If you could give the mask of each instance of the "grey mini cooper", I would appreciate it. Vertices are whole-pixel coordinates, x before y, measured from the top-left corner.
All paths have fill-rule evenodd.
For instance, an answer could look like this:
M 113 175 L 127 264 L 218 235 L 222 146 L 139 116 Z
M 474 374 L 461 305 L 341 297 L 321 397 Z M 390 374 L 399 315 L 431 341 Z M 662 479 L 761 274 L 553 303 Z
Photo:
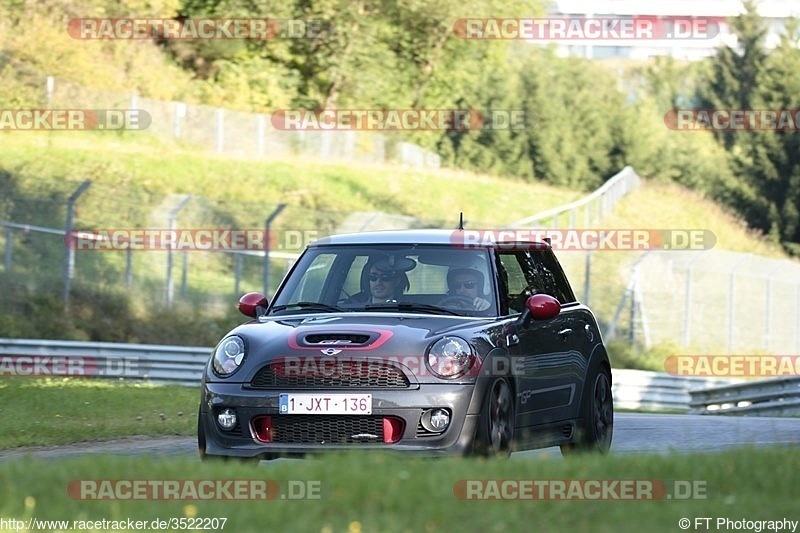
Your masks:
M 506 454 L 515 451 L 560 445 L 562 452 L 579 450 L 607 452 L 611 446 L 613 422 L 612 377 L 609 359 L 592 312 L 576 298 L 549 244 L 501 238 L 503 233 L 466 234 L 467 230 L 408 230 L 341 235 L 324 238 L 309 245 L 280 284 L 272 302 L 259 293 L 248 293 L 239 300 L 239 311 L 252 319 L 229 332 L 215 348 L 203 374 L 198 421 L 198 442 L 201 456 L 270 458 L 345 449 L 381 449 L 434 454 Z

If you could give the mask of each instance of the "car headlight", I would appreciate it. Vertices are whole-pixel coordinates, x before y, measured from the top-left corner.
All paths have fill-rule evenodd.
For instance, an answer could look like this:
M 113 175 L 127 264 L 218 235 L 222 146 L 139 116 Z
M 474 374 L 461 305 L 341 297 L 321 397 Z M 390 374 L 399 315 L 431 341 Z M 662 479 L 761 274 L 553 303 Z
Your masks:
M 230 336 L 221 341 L 214 352 L 212 363 L 214 372 L 220 377 L 226 377 L 231 375 L 238 369 L 242 362 L 245 355 L 245 345 L 243 339 L 237 336 Z
M 426 359 L 428 366 L 433 373 L 442 378 L 454 378 L 463 375 L 470 367 L 473 361 L 473 352 L 468 342 L 460 337 L 449 336 L 438 340 L 429 349 Z

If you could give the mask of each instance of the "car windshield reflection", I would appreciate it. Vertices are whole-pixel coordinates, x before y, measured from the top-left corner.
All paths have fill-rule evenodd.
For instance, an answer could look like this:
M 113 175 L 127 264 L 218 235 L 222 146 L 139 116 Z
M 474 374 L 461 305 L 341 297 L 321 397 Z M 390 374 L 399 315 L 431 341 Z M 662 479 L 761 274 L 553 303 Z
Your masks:
M 487 250 L 466 250 L 444 245 L 394 246 L 351 246 L 333 245 L 310 248 L 300 259 L 275 297 L 269 314 L 336 312 L 388 312 L 432 314 L 450 316 L 497 316 L 497 298 Z

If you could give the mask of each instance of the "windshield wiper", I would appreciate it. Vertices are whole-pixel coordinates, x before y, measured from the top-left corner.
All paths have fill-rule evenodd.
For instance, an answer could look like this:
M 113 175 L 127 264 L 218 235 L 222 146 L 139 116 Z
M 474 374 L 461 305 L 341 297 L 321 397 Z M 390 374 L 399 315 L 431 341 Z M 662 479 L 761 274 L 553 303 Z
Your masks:
M 297 308 L 307 310 L 322 311 L 339 312 L 343 310 L 338 307 L 316 302 L 303 301 L 294 303 L 274 306 L 270 311 L 280 311 L 292 308 Z
M 368 304 L 364 306 L 365 310 L 389 310 L 412 311 L 426 311 L 438 314 L 445 314 L 457 316 L 464 316 L 463 314 L 446 308 L 434 305 L 409 302 L 385 302 L 387 303 Z

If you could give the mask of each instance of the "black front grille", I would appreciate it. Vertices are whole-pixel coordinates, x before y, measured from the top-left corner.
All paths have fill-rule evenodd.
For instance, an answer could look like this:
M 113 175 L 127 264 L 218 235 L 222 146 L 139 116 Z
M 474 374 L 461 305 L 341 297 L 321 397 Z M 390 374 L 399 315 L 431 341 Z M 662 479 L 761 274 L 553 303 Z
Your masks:
M 276 443 L 297 444 L 366 444 L 383 443 L 383 417 L 377 416 L 334 416 L 278 415 L 272 417 L 272 442 Z
M 258 372 L 251 382 L 252 388 L 265 389 L 341 388 L 408 388 L 410 384 L 409 380 L 399 368 L 381 362 L 353 361 L 342 361 L 330 366 L 318 365 L 307 365 L 287 366 L 283 363 L 279 363 L 267 365 Z

